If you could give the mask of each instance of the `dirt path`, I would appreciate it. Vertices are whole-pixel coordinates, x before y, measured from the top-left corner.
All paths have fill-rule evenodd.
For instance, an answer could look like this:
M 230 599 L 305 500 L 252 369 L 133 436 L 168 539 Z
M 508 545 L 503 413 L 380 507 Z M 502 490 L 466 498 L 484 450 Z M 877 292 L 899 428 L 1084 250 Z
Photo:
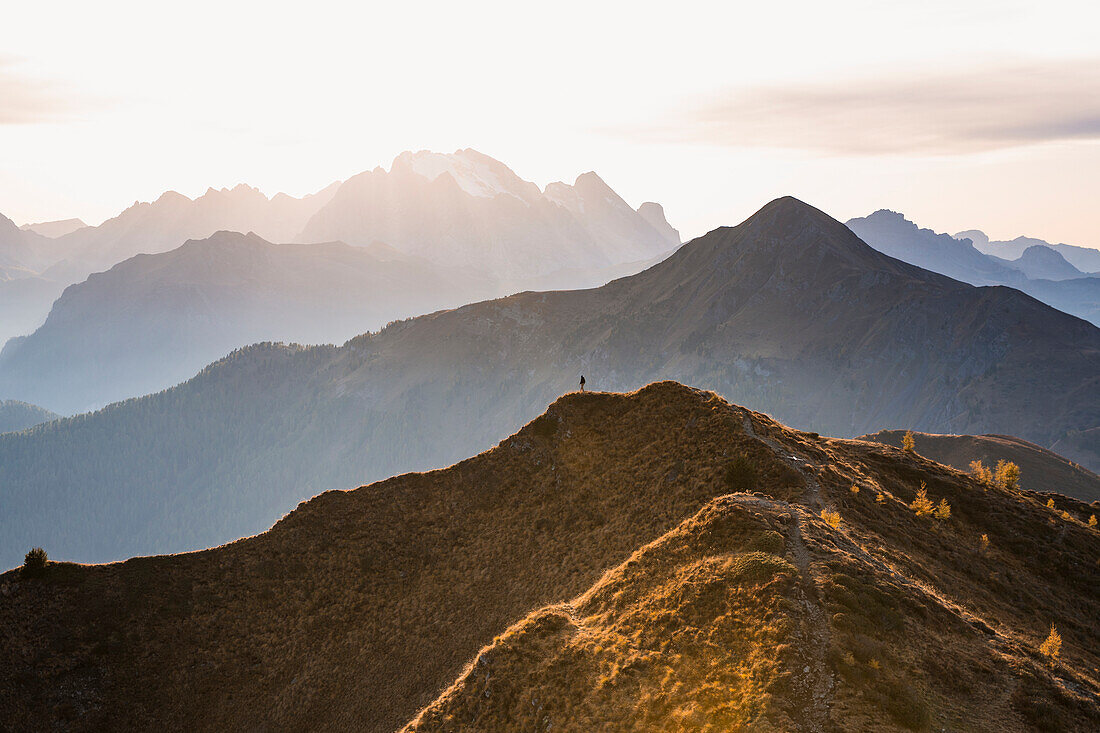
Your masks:
M 742 504 L 764 508 L 777 513 L 785 513 L 789 518 L 786 530 L 787 542 L 793 562 L 802 580 L 798 585 L 796 602 L 805 610 L 807 623 L 800 625 L 795 633 L 797 646 L 804 658 L 804 668 L 796 670 L 797 688 L 803 700 L 802 706 L 807 714 L 807 731 L 819 733 L 830 729 L 830 709 L 835 683 L 834 675 L 828 664 L 828 655 L 831 644 L 831 633 L 827 616 L 821 604 L 811 569 L 811 557 L 802 538 L 802 528 L 805 522 L 819 521 L 803 507 L 783 501 L 749 494 L 736 494 L 732 497 Z
M 807 504 L 813 508 L 819 510 L 823 507 L 821 487 L 811 468 L 811 462 L 807 459 L 786 448 L 770 437 L 758 434 L 753 425 L 751 416 L 747 412 L 743 418 L 743 425 L 746 433 L 767 445 L 778 457 L 800 473 L 805 481 L 809 500 Z
M 954 614 L 986 637 L 991 645 L 1002 653 L 1023 660 L 1030 660 L 1026 642 L 1010 632 L 994 627 L 978 616 L 919 580 L 910 577 L 891 563 L 858 545 L 846 532 L 840 530 L 835 533 L 845 549 L 871 565 L 910 592 L 928 599 Z M 743 425 L 746 433 L 767 445 L 778 457 L 800 473 L 806 482 L 807 506 L 812 508 L 811 515 L 824 507 L 821 487 L 814 474 L 811 461 L 768 436 L 757 433 L 750 414 L 743 415 Z M 828 652 L 829 626 L 819 603 L 807 603 L 806 609 L 821 632 L 814 634 L 808 643 L 814 648 L 814 659 L 820 660 L 824 673 L 812 668 L 815 699 L 823 692 L 826 700 L 831 699 L 832 677 L 828 672 L 824 655 Z M 793 530 L 788 535 L 797 566 L 807 587 L 816 590 L 809 573 L 809 556 L 800 535 L 798 515 L 806 513 L 806 509 L 797 509 L 785 502 L 771 501 L 754 496 L 746 498 L 746 503 L 754 503 L 786 506 L 793 520 Z M 1056 674 L 1061 682 L 1079 692 L 1096 698 L 1095 693 L 1077 680 L 1072 680 Z M 820 721 L 827 722 L 827 705 L 825 715 Z M 824 685 L 827 675 L 829 685 Z M 821 713 L 815 706 L 815 714 Z

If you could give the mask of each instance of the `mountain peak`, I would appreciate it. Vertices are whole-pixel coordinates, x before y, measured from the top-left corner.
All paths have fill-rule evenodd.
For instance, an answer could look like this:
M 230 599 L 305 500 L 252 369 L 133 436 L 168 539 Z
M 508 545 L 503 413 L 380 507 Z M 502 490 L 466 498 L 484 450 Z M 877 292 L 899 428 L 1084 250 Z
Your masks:
M 493 198 L 500 195 L 509 195 L 529 203 L 539 196 L 538 186 L 523 180 L 502 162 L 471 148 L 457 150 L 450 154 L 437 153 L 429 150 L 405 151 L 395 158 L 390 172 L 409 172 L 432 181 L 447 173 L 466 194 L 479 198 Z
M 990 241 L 988 236 L 982 230 L 966 230 L 955 233 L 953 237 L 960 240 L 965 239 L 969 239 L 975 247 L 979 247 L 989 245 Z
M 1010 262 L 1010 265 L 1020 270 L 1029 278 L 1049 280 L 1066 280 L 1081 277 L 1086 274 L 1067 261 L 1062 254 L 1051 247 L 1043 244 L 1034 244 L 1027 247 L 1016 260 Z
M 23 224 L 20 229 L 51 238 L 56 238 L 60 237 L 87 226 L 85 222 L 77 217 L 68 219 L 34 223 Z
M 651 227 L 657 231 L 673 246 L 680 245 L 681 241 L 680 232 L 669 224 L 662 206 L 655 202 L 643 202 L 636 211 Z
M 852 246 L 872 251 L 845 226 L 820 210 L 792 196 L 783 196 L 768 203 L 738 226 L 750 231 L 766 231 L 771 237 L 783 240 L 790 238 L 795 239 L 809 230 L 834 240 L 847 241 Z M 782 240 L 775 243 L 782 246 Z

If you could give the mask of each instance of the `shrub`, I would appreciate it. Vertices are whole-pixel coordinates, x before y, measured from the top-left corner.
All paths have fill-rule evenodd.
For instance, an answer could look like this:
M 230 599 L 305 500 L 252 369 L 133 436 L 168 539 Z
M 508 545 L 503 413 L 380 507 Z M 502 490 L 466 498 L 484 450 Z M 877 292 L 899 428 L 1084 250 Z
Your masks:
M 902 444 L 902 448 L 907 452 L 911 453 L 915 452 L 915 440 L 912 432 L 907 430 L 903 437 Z
M 949 504 L 945 499 L 941 499 L 940 501 L 933 511 L 934 511 L 934 516 L 938 519 L 945 520 L 951 518 L 951 509 Z
M 1055 509 L 1055 503 L 1053 498 L 1049 498 L 1046 504 L 1047 508 L 1051 509 Z
M 999 460 L 996 466 L 994 480 L 1000 487 L 1008 489 L 1014 489 L 1018 488 L 1020 475 L 1020 469 L 1016 464 L 1008 461 Z
M 48 563 L 48 557 L 46 551 L 40 547 L 35 547 L 26 553 L 24 563 L 22 567 L 21 574 L 25 577 L 38 577 L 43 574 Z
M 745 456 L 739 455 L 727 466 L 724 477 L 726 485 L 731 491 L 748 491 L 756 487 L 758 480 L 758 473 L 754 464 Z
M 1094 514 L 1089 517 L 1088 524 L 1091 527 L 1097 527 L 1098 523 L 1097 518 L 1095 514 Z
M 979 460 L 970 462 L 969 466 L 970 470 L 975 479 L 984 485 L 988 486 L 993 485 L 994 481 L 993 472 Z
M 990 545 L 990 541 L 988 535 L 988 534 L 983 533 L 980 538 L 981 548 L 984 551 L 988 550 Z
M 821 517 L 828 525 L 834 529 L 838 529 L 840 524 L 841 518 L 839 512 L 833 510 L 823 509 L 821 512 Z
M 860 489 L 858 485 L 854 484 L 853 484 L 850 489 L 851 493 L 855 495 L 859 493 Z
M 921 487 L 918 491 L 913 501 L 909 506 L 918 516 L 923 516 L 932 515 L 935 510 L 933 503 L 928 497 L 924 482 L 921 482 Z
M 876 497 L 875 499 L 876 503 L 882 504 L 885 503 L 885 494 L 880 491 L 876 493 Z
M 1061 637 L 1055 626 L 1052 623 L 1050 633 L 1044 642 L 1040 646 L 1039 650 L 1042 655 L 1046 657 L 1053 663 L 1059 656 L 1062 643 Z

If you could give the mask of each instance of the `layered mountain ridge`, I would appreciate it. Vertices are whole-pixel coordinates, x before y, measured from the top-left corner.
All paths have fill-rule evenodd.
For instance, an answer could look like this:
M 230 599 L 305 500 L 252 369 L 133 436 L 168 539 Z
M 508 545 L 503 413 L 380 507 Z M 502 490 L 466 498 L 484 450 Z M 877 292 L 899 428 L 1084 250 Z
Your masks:
M 219 232 L 205 240 L 191 240 L 166 254 L 138 255 L 67 289 L 54 305 L 45 323 L 28 337 L 11 339 L 0 352 L 0 394 L 9 394 L 69 414 L 93 410 L 111 402 L 164 390 L 194 375 L 206 365 L 247 344 L 268 341 L 295 343 L 341 343 L 361 332 L 380 329 L 388 322 L 501 294 L 496 283 L 475 272 L 444 269 L 381 245 L 354 247 L 340 243 L 304 245 L 273 244 L 252 233 Z
M 592 287 L 645 268 L 667 255 L 680 241 L 656 203 L 634 211 L 593 173 L 582 174 L 575 185 L 551 184 L 546 195 L 502 164 L 471 149 L 448 155 L 425 152 L 400 154 L 390 170 L 364 174 L 378 190 L 364 194 L 359 177 L 297 200 L 282 193 L 270 198 L 248 185 L 210 191 L 194 200 L 170 191 L 151 204 L 138 203 L 110 221 L 50 240 L 9 227 L 19 246 L 12 244 L 11 272 L 0 268 L 0 275 L 27 281 L 0 285 L 0 302 L 12 301 L 9 331 L 0 316 L 0 343 L 13 336 L 0 358 L 0 396 L 33 402 L 67 414 L 93 410 L 111 402 L 155 392 L 178 383 L 235 348 L 262 341 L 337 343 L 395 320 L 527 289 Z M 339 229 L 352 246 L 340 245 L 301 232 L 317 212 L 343 226 L 372 211 L 372 228 Z M 317 243 L 312 247 L 243 248 L 246 235 L 210 231 L 215 227 L 259 234 L 280 242 L 292 239 Z M 129 258 L 72 286 L 62 295 L 62 284 L 124 256 Z M 30 264 L 49 274 L 41 277 L 18 263 Z M 44 304 L 60 296 L 48 316 Z
M 1100 418 L 1100 330 L 1007 287 L 976 288 L 901 262 L 871 249 L 839 222 L 793 198 L 775 200 L 737 227 L 719 229 L 680 248 L 673 256 L 643 272 L 590 290 L 522 294 L 399 322 L 338 347 L 292 348 L 266 344 L 241 350 L 171 390 L 0 439 L 0 476 L 9 509 L 0 518 L 6 562 L 14 565 L 29 544 L 50 544 L 64 557 L 93 561 L 206 546 L 259 531 L 300 499 L 324 489 L 448 464 L 494 443 L 585 374 L 591 386 L 625 391 L 664 377 L 689 381 L 768 411 L 784 421 L 827 434 L 852 436 L 900 426 L 927 432 L 1015 434 L 1089 466 Z
M 1006 285 L 1026 293 L 1062 311 L 1088 320 L 1095 325 L 1100 325 L 1100 277 L 1088 275 L 1070 264 L 1062 255 L 1070 250 L 1092 251 L 1085 248 L 1073 248 L 1063 244 L 1059 250 L 1045 243 L 1031 244 L 1014 259 L 1005 259 L 983 252 L 968 238 L 957 238 L 971 233 L 981 241 L 980 232 L 965 232 L 955 237 L 920 228 L 899 213 L 880 209 L 867 217 L 849 220 L 846 225 L 871 246 L 893 257 L 974 285 Z
M 1075 268 L 1086 273 L 1100 273 L 1100 249 L 1078 246 L 1061 243 L 1052 243 L 1033 237 L 1021 236 L 1009 241 L 992 241 L 982 230 L 967 230 L 954 234 L 955 239 L 970 239 L 976 248 L 987 254 L 1010 260 L 1018 259 L 1029 247 L 1042 246 L 1055 250 Z

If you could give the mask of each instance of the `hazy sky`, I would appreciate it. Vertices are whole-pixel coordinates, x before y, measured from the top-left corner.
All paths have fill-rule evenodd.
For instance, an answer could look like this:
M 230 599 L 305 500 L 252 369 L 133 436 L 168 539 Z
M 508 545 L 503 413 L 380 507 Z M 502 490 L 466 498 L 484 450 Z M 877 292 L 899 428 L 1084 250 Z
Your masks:
M 401 150 L 477 148 L 541 185 L 594 169 L 632 204 L 655 199 L 687 237 L 739 221 L 773 197 L 791 193 L 842 219 L 889 207 L 941 232 L 981 227 L 995 239 L 1023 235 L 1100 247 L 1100 43 L 1100 2 L 902 2 L 642 3 L 442 3 L 218 2 L 47 2 L 6 4 L 0 34 L 0 211 L 19 223 L 78 216 L 93 224 L 171 188 L 194 197 L 209 188 L 245 183 L 298 196 L 392 160 Z

